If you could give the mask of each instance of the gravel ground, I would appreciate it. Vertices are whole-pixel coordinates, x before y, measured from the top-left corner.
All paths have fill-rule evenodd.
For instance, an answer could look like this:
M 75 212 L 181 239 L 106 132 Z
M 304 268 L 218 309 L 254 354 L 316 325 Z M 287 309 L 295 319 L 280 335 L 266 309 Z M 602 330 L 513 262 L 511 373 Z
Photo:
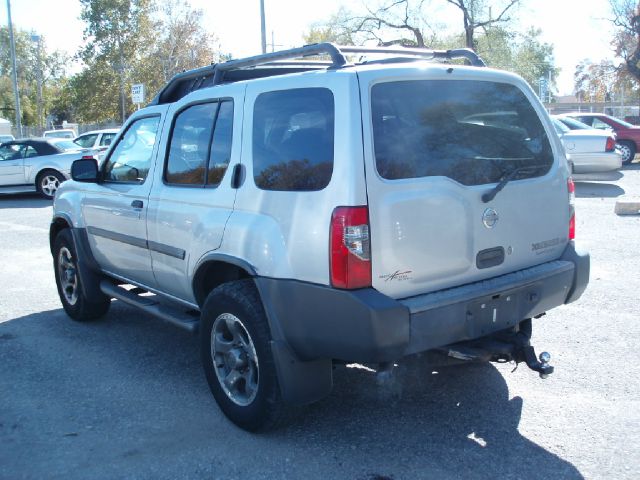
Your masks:
M 474 365 L 429 369 L 418 358 L 401 365 L 392 384 L 379 388 L 371 371 L 356 367 L 336 369 L 332 396 L 300 411 L 289 427 L 266 435 L 251 435 L 236 428 L 223 417 L 210 394 L 199 363 L 196 338 L 116 303 L 104 320 L 84 325 L 70 321 L 61 309 L 55 288 L 47 237 L 52 205 L 33 196 L 0 197 L 0 227 L 3 252 L 0 270 L 0 478 L 218 478 L 391 479 L 453 478 L 599 478 L 636 479 L 640 473 L 640 359 L 636 343 L 640 340 L 640 311 L 636 303 L 640 289 L 640 216 L 615 216 L 614 204 L 619 195 L 640 195 L 640 165 L 635 164 L 616 174 L 577 178 L 577 235 L 579 244 L 592 252 L 591 284 L 580 302 L 556 309 L 535 323 L 533 344 L 550 352 L 557 372 L 544 381 L 523 366 L 512 372 L 513 365 Z

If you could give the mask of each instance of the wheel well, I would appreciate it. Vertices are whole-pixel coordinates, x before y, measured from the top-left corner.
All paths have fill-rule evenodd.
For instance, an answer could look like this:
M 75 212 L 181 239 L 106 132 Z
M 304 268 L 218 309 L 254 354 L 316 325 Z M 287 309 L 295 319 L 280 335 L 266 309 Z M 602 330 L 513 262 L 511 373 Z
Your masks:
M 53 255 L 53 245 L 56 237 L 63 229 L 71 227 L 64 218 L 57 217 L 53 219 L 53 220 L 50 226 L 49 238 L 50 240 L 50 249 Z
M 194 277 L 193 283 L 194 295 L 199 306 L 203 305 L 209 293 L 217 287 L 227 282 L 247 278 L 251 278 L 252 275 L 248 273 L 245 269 L 237 265 L 221 261 L 210 261 L 200 266 Z

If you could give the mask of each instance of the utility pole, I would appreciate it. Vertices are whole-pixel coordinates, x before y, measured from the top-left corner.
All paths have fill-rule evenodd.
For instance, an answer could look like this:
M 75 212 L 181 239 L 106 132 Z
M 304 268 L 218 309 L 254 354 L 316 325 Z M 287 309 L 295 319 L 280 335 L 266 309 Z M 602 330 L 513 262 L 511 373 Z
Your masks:
M 22 130 L 21 115 L 20 102 L 17 78 L 17 70 L 16 61 L 15 44 L 11 16 L 10 0 L 7 0 L 8 27 L 9 31 L 11 56 L 13 75 L 13 83 L 15 98 L 15 102 L 16 130 L 19 137 L 23 136 Z
M 264 0 L 260 0 L 261 23 L 261 41 L 262 53 L 265 54 L 266 52 L 266 34 L 265 19 L 265 15 Z
M 32 34 L 30 39 L 37 44 L 37 70 L 36 74 L 37 80 L 37 117 L 38 127 L 43 128 L 43 97 L 42 93 L 43 85 L 42 53 L 42 38 L 40 35 Z

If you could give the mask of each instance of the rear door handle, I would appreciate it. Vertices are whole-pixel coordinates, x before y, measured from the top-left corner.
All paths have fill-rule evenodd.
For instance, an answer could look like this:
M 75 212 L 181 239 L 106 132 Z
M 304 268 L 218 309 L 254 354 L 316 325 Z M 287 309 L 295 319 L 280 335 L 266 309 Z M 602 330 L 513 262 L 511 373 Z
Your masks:
M 131 206 L 134 208 L 139 209 L 143 208 L 143 201 L 141 200 L 134 200 L 131 202 Z

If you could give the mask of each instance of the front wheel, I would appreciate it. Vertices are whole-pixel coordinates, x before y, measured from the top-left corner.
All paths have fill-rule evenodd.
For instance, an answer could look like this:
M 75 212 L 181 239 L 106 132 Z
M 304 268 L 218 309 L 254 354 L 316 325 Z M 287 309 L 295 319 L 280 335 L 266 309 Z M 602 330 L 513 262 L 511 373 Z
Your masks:
M 52 170 L 48 170 L 39 174 L 36 180 L 36 188 L 42 197 L 49 199 L 53 199 L 58 188 L 65 180 L 64 176 L 59 172 Z
M 55 279 L 60 299 L 66 313 L 74 320 L 81 321 L 96 319 L 106 314 L 110 306 L 110 299 L 103 295 L 97 298 L 90 298 L 84 293 L 78 271 L 78 260 L 72 236 L 68 229 L 64 229 L 56 237 L 53 250 Z
M 268 323 L 258 293 L 252 280 L 241 280 L 225 284 L 213 290 L 208 296 L 202 309 L 200 333 L 201 337 L 201 356 L 206 377 L 212 393 L 222 411 L 234 423 L 247 431 L 264 431 L 273 429 L 281 423 L 285 416 L 285 405 L 281 398 L 278 380 L 270 345 L 271 337 Z
M 620 141 L 617 145 L 622 155 L 622 164 L 626 165 L 630 164 L 634 160 L 636 152 L 636 147 L 634 143 L 629 141 Z

